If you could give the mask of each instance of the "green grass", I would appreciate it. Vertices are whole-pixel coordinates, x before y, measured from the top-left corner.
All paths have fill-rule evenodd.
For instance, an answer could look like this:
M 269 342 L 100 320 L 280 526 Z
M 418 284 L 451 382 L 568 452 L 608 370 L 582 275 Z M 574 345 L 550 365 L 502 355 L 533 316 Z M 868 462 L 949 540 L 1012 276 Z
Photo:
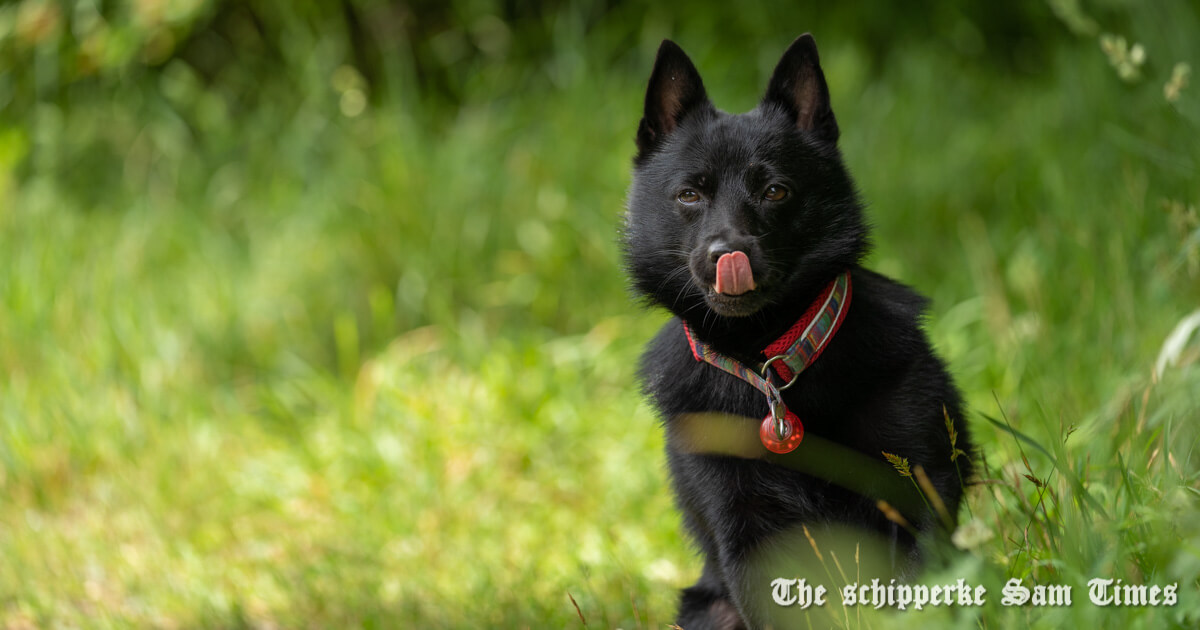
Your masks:
M 626 292 L 616 241 L 643 84 L 662 26 L 649 25 L 623 53 L 618 14 L 582 38 L 565 19 L 550 67 L 506 74 L 513 86 L 497 94 L 484 77 L 450 120 L 434 123 L 421 107 L 385 97 L 355 118 L 338 113 L 339 96 L 326 79 L 341 63 L 318 55 L 307 98 L 226 121 L 204 112 L 224 106 L 179 64 L 117 100 L 0 121 L 0 627 L 582 627 L 661 628 L 672 620 L 676 592 L 700 572 L 668 495 L 658 423 L 637 390 L 633 368 L 641 347 L 665 317 L 639 308 Z M 1139 82 L 1122 83 L 1092 37 L 1061 36 L 1033 71 L 1005 70 L 921 41 L 903 40 L 879 63 L 855 39 L 817 36 L 843 134 L 842 148 L 869 204 L 876 246 L 870 265 L 917 287 L 934 300 L 928 328 L 971 403 L 969 423 L 986 462 L 963 516 L 991 535 L 937 574 L 989 585 L 987 608 L 886 615 L 822 610 L 812 626 L 1156 627 L 1200 621 L 1200 424 L 1200 351 L 1194 338 L 1163 374 L 1152 374 L 1161 346 L 1175 324 L 1200 306 L 1199 229 L 1200 99 L 1194 85 L 1170 105 L 1161 91 L 1175 61 L 1198 59 L 1196 12 L 1133 11 L 1123 35 L 1146 44 L 1149 59 Z M 672 35 L 694 54 L 718 107 L 749 108 L 793 30 L 780 23 L 756 45 L 707 39 L 704 24 L 685 22 Z M 1098 575 L 1180 587 L 1174 608 L 1100 608 L 1087 604 L 1085 582 Z M 1061 610 L 999 607 L 999 586 L 1013 576 L 1032 582 L 1075 584 L 1075 605 Z M 115 164 L 85 159 L 106 142 L 120 149 Z M 987 419 L 1009 424 L 1038 446 L 1023 442 Z

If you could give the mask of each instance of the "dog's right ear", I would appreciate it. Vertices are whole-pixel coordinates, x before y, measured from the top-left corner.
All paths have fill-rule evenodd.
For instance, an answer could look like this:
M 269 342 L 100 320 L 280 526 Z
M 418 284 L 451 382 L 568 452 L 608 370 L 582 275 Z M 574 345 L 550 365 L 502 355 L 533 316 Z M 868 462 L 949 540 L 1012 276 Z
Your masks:
M 770 80 L 764 102 L 774 103 L 782 107 L 794 117 L 797 127 L 817 139 L 835 146 L 839 135 L 837 123 L 831 108 L 829 92 L 820 64 L 816 44 L 811 34 L 805 33 L 795 40 L 781 58 Z
M 637 160 L 642 161 L 668 135 L 675 129 L 686 114 L 696 107 L 709 102 L 700 76 L 690 59 L 679 46 L 669 40 L 664 40 L 658 51 L 645 98 L 644 115 L 639 125 L 636 141 L 638 148 Z

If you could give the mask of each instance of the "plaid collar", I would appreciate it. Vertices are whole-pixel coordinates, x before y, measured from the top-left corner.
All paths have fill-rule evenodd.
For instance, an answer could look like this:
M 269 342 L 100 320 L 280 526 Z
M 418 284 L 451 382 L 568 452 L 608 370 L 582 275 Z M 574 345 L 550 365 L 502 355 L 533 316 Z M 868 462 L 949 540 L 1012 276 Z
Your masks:
M 803 438 L 803 426 L 799 419 L 783 402 L 781 392 L 794 384 L 800 373 L 818 358 L 844 320 L 852 295 L 850 274 L 847 270 L 833 280 L 795 323 L 782 335 L 763 350 L 764 362 L 755 370 L 736 360 L 718 352 L 695 336 L 685 321 L 684 330 L 694 357 L 698 361 L 704 361 L 737 377 L 760 390 L 767 398 L 771 412 L 763 421 L 760 433 L 764 446 L 776 453 L 791 452 Z M 767 370 L 772 367 L 785 384 L 776 386 Z

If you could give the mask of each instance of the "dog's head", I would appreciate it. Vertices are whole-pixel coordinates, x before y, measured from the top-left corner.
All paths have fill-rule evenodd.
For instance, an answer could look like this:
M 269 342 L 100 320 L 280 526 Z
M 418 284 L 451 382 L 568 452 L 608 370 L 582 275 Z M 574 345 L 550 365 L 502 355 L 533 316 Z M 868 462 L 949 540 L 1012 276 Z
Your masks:
M 806 34 L 797 39 L 781 57 L 759 106 L 746 114 L 732 115 L 717 110 L 709 100 L 699 74 L 686 54 L 669 39 L 661 44 L 650 80 L 637 136 L 637 152 L 624 229 L 626 262 L 637 291 L 689 321 L 704 321 L 710 312 L 723 317 L 748 317 L 769 307 L 814 297 L 804 294 L 859 260 L 866 250 L 866 231 L 853 185 L 837 150 L 838 129 L 813 38 Z

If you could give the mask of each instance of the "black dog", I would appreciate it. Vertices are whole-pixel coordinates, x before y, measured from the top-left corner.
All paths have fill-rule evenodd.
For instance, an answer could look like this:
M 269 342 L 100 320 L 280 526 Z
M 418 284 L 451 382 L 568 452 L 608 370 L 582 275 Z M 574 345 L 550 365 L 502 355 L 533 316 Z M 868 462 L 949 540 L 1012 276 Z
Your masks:
M 822 441 L 880 464 L 886 451 L 922 466 L 951 516 L 956 512 L 971 463 L 957 453 L 971 450 L 961 421 L 956 445 L 952 445 L 947 419 L 962 419 L 961 397 L 920 327 L 925 299 L 907 287 L 859 266 L 869 244 L 862 208 L 836 145 L 839 134 L 813 37 L 804 34 L 784 53 L 756 110 L 729 116 L 712 106 L 693 63 L 674 42 L 664 41 L 657 54 L 636 139 L 638 149 L 623 236 L 628 271 L 638 292 L 676 315 L 648 346 L 640 366 L 644 386 L 666 425 L 668 465 L 684 522 L 706 557 L 702 578 L 682 593 L 678 622 L 685 630 L 765 626 L 771 613 L 756 602 L 772 587 L 752 576 L 750 564 L 781 532 L 836 523 L 879 532 L 902 552 L 896 574 L 909 575 L 920 560 L 913 532 L 935 529 L 940 522 L 930 509 L 909 517 L 912 528 L 900 528 L 877 507 L 876 499 L 833 479 L 799 471 L 759 448 L 757 455 L 695 447 L 697 433 L 714 434 L 689 420 L 724 413 L 741 417 L 734 431 L 779 453 L 794 449 L 808 431 L 807 444 Z M 860 465 L 841 459 L 842 469 Z M 857 471 L 832 471 L 853 478 Z

